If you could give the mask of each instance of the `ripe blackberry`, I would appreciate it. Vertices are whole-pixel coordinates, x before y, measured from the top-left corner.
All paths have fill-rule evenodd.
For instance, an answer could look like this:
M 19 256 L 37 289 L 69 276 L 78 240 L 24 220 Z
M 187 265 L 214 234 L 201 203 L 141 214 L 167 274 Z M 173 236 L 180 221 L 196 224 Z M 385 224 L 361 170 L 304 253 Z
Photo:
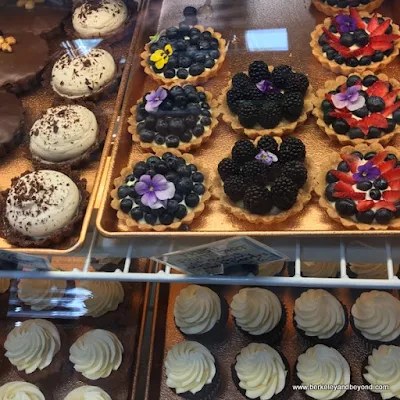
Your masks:
M 297 160 L 298 161 L 303 161 L 306 155 L 306 151 L 305 146 L 301 140 L 295 137 L 287 137 L 289 138 L 284 138 L 281 144 L 278 157 L 280 162 L 284 163 Z
M 285 93 L 284 98 L 282 104 L 282 108 L 284 116 L 288 121 L 296 121 L 300 116 L 302 112 L 304 104 L 304 100 L 303 95 L 299 92 L 292 92 L 288 93 Z
M 259 112 L 259 122 L 262 127 L 267 129 L 271 129 L 277 126 L 280 122 L 282 118 L 282 112 L 281 107 L 279 104 L 272 102 L 265 102 Z
M 224 158 L 218 165 L 218 171 L 220 176 L 223 181 L 229 177 L 230 176 L 237 175 L 241 172 L 239 167 L 232 159 L 228 158 Z
M 247 186 L 244 179 L 240 176 L 230 176 L 225 180 L 224 185 L 224 191 L 227 196 L 234 202 L 236 202 L 242 200 Z
M 232 79 L 232 84 L 233 88 L 239 89 L 243 89 L 247 87 L 251 82 L 249 76 L 242 72 L 238 72 L 240 73 L 235 74 Z
M 250 101 L 241 101 L 239 105 L 238 113 L 239 121 L 244 128 L 252 128 L 257 122 L 259 114 L 259 111 L 255 104 L 254 104 Z
M 303 187 L 307 180 L 307 170 L 302 162 L 298 161 L 290 161 L 285 164 L 284 165 L 282 171 L 282 175 L 290 179 L 295 183 L 297 184 L 298 188 L 299 188 Z
M 257 147 L 258 151 L 262 150 L 272 152 L 270 153 L 278 154 L 278 145 L 276 141 L 273 137 L 264 135 L 266 136 L 262 136 L 258 142 Z
M 253 61 L 255 62 L 251 63 L 248 69 L 250 79 L 255 83 L 257 83 L 263 80 L 270 80 L 271 75 L 269 71 L 268 67 L 266 63 L 262 61 Z
M 306 75 L 299 73 L 291 73 L 287 78 L 285 85 L 285 91 L 288 92 L 299 92 L 303 94 L 303 96 L 306 92 L 309 86 L 309 81 Z
M 243 97 L 242 92 L 237 89 L 233 88 L 227 92 L 227 104 L 230 109 L 232 112 L 237 113 L 237 112 L 239 108 L 239 104 L 243 99 Z
M 274 205 L 281 210 L 287 210 L 291 208 L 295 203 L 297 199 L 298 191 L 297 185 L 290 179 L 284 176 L 281 176 L 272 184 L 271 189 L 271 197 Z
M 284 65 L 280 65 L 276 67 L 275 67 L 271 74 L 272 81 L 275 86 L 282 89 L 285 87 L 286 80 L 288 76 L 292 73 L 292 70 L 290 66 Z
M 266 181 L 266 169 L 263 163 L 255 159 L 254 160 L 248 161 L 242 166 L 240 174 L 248 183 L 249 181 L 258 185 L 264 185 Z
M 243 200 L 244 202 L 244 207 L 249 211 L 254 214 L 261 214 L 259 215 L 267 214 L 271 209 L 273 205 L 271 198 L 270 192 L 266 188 L 262 188 L 258 186 L 252 185 L 245 192 Z
M 283 94 L 281 93 L 269 93 L 265 95 L 264 100 L 268 102 L 273 102 L 279 104 L 283 101 Z
M 251 141 L 246 139 L 239 139 L 235 144 L 232 150 L 232 158 L 234 162 L 241 165 L 245 163 L 247 161 L 253 160 L 257 153 L 257 149 L 256 149 Z
M 243 95 L 246 100 L 263 100 L 266 98 L 265 97 L 264 93 L 260 91 L 257 87 L 253 85 L 251 87 L 250 85 L 243 89 Z

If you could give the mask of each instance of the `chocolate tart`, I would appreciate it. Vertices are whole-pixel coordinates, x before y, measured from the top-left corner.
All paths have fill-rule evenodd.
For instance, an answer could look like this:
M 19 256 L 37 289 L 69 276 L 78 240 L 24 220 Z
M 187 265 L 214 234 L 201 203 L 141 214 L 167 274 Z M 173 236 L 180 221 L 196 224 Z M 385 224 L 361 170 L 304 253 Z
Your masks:
M 377 230 L 400 229 L 400 221 L 398 209 L 400 200 L 396 198 L 400 191 L 397 184 L 400 177 L 400 169 L 397 165 L 400 158 L 400 153 L 396 148 L 389 146 L 385 148 L 377 142 L 370 145 L 360 144 L 353 146 L 346 146 L 341 149 L 340 154 L 334 153 L 327 155 L 325 162 L 321 164 L 317 179 L 315 190 L 320 197 L 319 204 L 326 211 L 330 218 L 340 223 L 347 228 L 363 230 Z M 355 186 L 361 183 L 352 175 L 356 173 L 366 176 L 363 188 Z M 369 170 L 362 172 L 359 167 L 367 162 L 371 162 Z M 375 219 L 376 213 L 372 208 L 379 210 L 379 224 Z M 335 208 L 340 201 L 339 211 Z M 374 159 L 374 153 L 380 156 Z M 364 160 L 359 160 L 360 154 Z M 370 188 L 373 190 L 372 197 Z M 361 223 L 360 218 L 365 221 Z M 367 155 L 367 160 L 363 157 Z
M 179 92 L 177 96 L 173 96 L 171 91 L 174 87 L 181 88 L 180 86 L 172 86 L 163 88 L 168 92 L 168 96 L 154 113 L 149 113 L 145 110 L 146 96 L 138 100 L 137 105 L 131 108 L 131 115 L 128 120 L 129 125 L 128 130 L 131 134 L 134 142 L 138 142 L 143 149 L 152 151 L 163 150 L 173 147 L 182 152 L 188 152 L 196 149 L 209 140 L 213 131 L 218 124 L 218 103 L 213 98 L 212 94 L 201 87 L 194 87 L 190 85 L 182 86 L 193 88 L 190 93 L 184 91 L 184 103 L 191 101 L 190 104 L 198 104 L 198 109 L 193 113 L 188 109 L 186 104 L 176 110 L 163 110 L 163 103 L 170 109 L 177 100 L 182 99 Z M 185 128 L 180 136 L 172 134 L 178 131 L 175 127 L 167 128 L 167 133 L 161 133 L 157 131 L 157 121 L 163 120 L 172 123 L 178 120 L 183 123 L 178 125 Z M 151 122 L 156 135 L 153 141 L 147 142 L 141 140 L 142 130 L 147 130 L 145 125 Z M 195 103 L 190 100 L 190 96 L 198 96 L 201 92 L 203 101 L 199 100 Z M 185 121 L 187 116 L 190 120 L 190 129 Z M 147 121 L 148 119 L 153 120 L 154 116 L 156 121 Z M 163 144 L 157 144 L 158 139 Z M 194 132 L 197 127 L 198 133 Z M 174 113 L 176 113 L 176 117 L 174 119 Z M 206 124 L 201 122 L 206 120 Z M 165 129 L 165 125 L 161 128 Z
M 311 41 L 310 43 L 313 55 L 316 57 L 323 67 L 337 74 L 348 75 L 354 73 L 361 73 L 366 70 L 374 72 L 387 66 L 398 56 L 400 47 L 400 33 L 399 26 L 393 23 L 390 18 L 386 18 L 379 14 L 372 15 L 363 11 L 358 14 L 356 10 L 350 9 L 351 16 L 344 15 L 342 14 L 333 18 L 326 18 L 322 24 L 317 25 L 316 29 L 311 34 Z M 350 32 L 346 32 L 338 33 L 338 27 L 337 18 L 351 18 L 347 23 L 345 30 Z M 350 45 L 357 47 L 353 50 L 350 49 Z M 377 39 L 372 39 L 374 35 Z
M 266 64 L 262 61 L 256 61 L 249 65 L 249 72 L 238 73 L 233 77 L 228 86 L 222 92 L 218 100 L 220 112 L 224 121 L 230 125 L 237 133 L 246 134 L 251 140 L 263 135 L 282 136 L 291 132 L 306 121 L 308 114 L 312 111 L 314 97 L 313 90 L 305 75 L 293 72 L 289 66 L 279 66 L 275 68 Z M 265 93 L 257 87 L 257 80 L 268 82 L 269 87 Z M 257 113 L 254 117 L 248 118 L 251 112 Z M 294 100 L 296 104 L 295 109 L 291 109 Z M 283 105 L 283 101 L 287 102 L 288 107 Z M 243 110 L 243 104 L 246 100 L 246 106 Z M 261 114 L 265 108 L 265 116 Z
M 24 110 L 21 101 L 13 94 L 1 91 L 0 92 L 0 157 L 7 155 L 10 151 L 20 144 L 22 140 L 24 132 Z
M 17 43 L 12 46 L 12 53 L 0 51 L 0 87 L 17 94 L 29 90 L 40 82 L 40 74 L 47 64 L 49 59 L 49 49 L 46 41 L 38 36 L 25 32 L 18 33 L 4 32 L 4 37 L 14 37 Z
M 388 144 L 400 131 L 400 110 L 397 111 L 400 106 L 400 99 L 396 93 L 400 93 L 400 84 L 396 79 L 390 78 L 384 74 L 375 75 L 370 71 L 365 71 L 358 75 L 340 76 L 333 80 L 326 81 L 324 88 L 318 90 L 314 105 L 313 113 L 317 120 L 318 125 L 331 139 L 339 141 L 341 145 L 350 144 L 355 145 L 361 143 L 375 143 Z M 347 90 L 353 86 L 360 86 L 359 94 L 366 98 L 365 105 L 350 112 L 346 107 L 338 109 L 333 105 L 332 96 Z M 368 101 L 370 97 L 375 97 L 371 100 L 369 105 Z M 332 113 L 337 113 L 337 117 L 333 117 Z M 379 101 L 378 109 L 375 101 Z
M 336 4 L 331 6 L 326 0 L 312 0 L 312 2 L 317 9 L 323 13 L 329 16 L 334 16 L 339 13 L 342 12 L 348 13 L 350 8 L 350 7 L 356 9 L 357 11 L 361 11 L 370 13 L 383 4 L 383 0 L 366 0 L 362 1 L 358 0 L 341 0 L 339 5 L 339 0 L 335 0 Z
M 185 23 L 181 23 L 179 27 L 171 27 L 156 36 L 157 40 L 147 43 L 144 50 L 141 54 L 142 59 L 141 64 L 144 68 L 145 73 L 160 84 L 179 84 L 184 83 L 199 84 L 207 81 L 216 75 L 225 60 L 227 50 L 226 41 L 219 32 L 215 32 L 213 28 L 206 28 L 200 25 L 196 25 L 191 27 Z M 182 44 L 184 51 L 188 48 L 188 44 L 196 47 L 193 51 L 193 57 L 185 57 L 187 60 L 181 63 L 179 59 L 174 60 L 173 63 L 169 59 L 170 69 L 167 63 L 157 72 L 155 67 L 150 60 L 151 55 L 158 50 L 162 50 L 165 60 L 172 56 L 174 51 L 181 51 L 174 40 L 180 36 L 185 43 Z M 200 61 L 193 63 L 197 65 L 202 61 L 203 73 L 192 75 L 188 70 L 192 64 L 196 52 L 200 53 Z M 205 62 L 201 56 L 206 51 L 218 51 L 218 57 L 212 59 L 209 54 L 209 59 L 204 58 Z M 181 78 L 177 76 L 179 68 L 178 65 L 187 72 L 187 76 Z M 207 45 L 202 43 L 201 39 L 206 31 L 209 31 Z M 168 69 L 173 71 L 174 77 L 166 77 L 164 73 Z M 196 40 L 190 39 L 192 30 L 195 30 Z M 172 44 L 172 52 L 164 47 Z M 210 67 L 206 69 L 205 64 L 208 60 Z M 214 40 L 215 45 L 210 44 Z M 189 56 L 190 52 L 185 54 Z M 214 46 L 215 48 L 209 46 Z
M 207 170 L 190 154 L 181 154 L 177 149 L 171 149 L 166 153 L 158 151 L 154 154 L 146 154 L 142 155 L 140 160 L 135 160 L 128 166 L 121 171 L 121 176 L 114 180 L 114 188 L 111 192 L 112 201 L 110 206 L 117 211 L 117 218 L 123 225 L 126 230 L 133 230 L 138 229 L 142 231 L 151 231 L 162 232 L 168 230 L 175 230 L 184 224 L 188 225 L 204 211 L 205 206 L 211 195 L 210 191 L 211 181 Z M 203 194 L 198 195 L 199 201 L 197 205 L 193 206 L 187 206 L 182 194 L 177 192 L 174 197 L 179 206 L 183 205 L 187 209 L 184 213 L 178 217 L 174 217 L 178 210 L 175 211 L 173 220 L 168 221 L 170 224 L 162 224 L 157 217 L 152 218 L 154 223 L 153 225 L 144 220 L 144 214 L 151 214 L 151 211 L 145 209 L 138 222 L 126 212 L 121 211 L 121 200 L 127 199 L 130 200 L 130 210 L 138 209 L 138 205 L 131 196 L 137 196 L 137 193 L 131 193 L 125 197 L 118 193 L 118 188 L 126 186 L 124 183 L 136 182 L 137 178 L 133 174 L 135 166 L 141 161 L 147 160 L 151 157 L 161 158 L 164 156 L 163 160 L 167 160 L 168 153 L 181 159 L 183 165 L 191 165 L 203 175 L 204 179 L 201 185 L 204 189 Z M 182 178 L 179 174 L 175 181 L 177 184 Z M 194 185 L 192 187 L 190 194 L 194 193 Z M 195 172 L 190 172 L 190 178 Z M 181 198 L 176 198 L 179 194 Z M 139 168 L 145 168 L 144 165 Z
M 219 175 L 215 179 L 213 187 L 213 195 L 220 200 L 221 205 L 238 219 L 247 221 L 256 224 L 272 224 L 284 221 L 301 211 L 310 200 L 314 182 L 310 172 L 311 162 L 302 150 L 285 150 L 286 154 L 296 154 L 297 158 L 286 160 L 288 164 L 296 161 L 296 165 L 292 165 L 284 175 L 281 171 L 286 163 L 278 159 L 266 167 L 262 161 L 257 162 L 256 156 L 260 155 L 262 150 L 270 157 L 276 153 L 271 153 L 272 147 L 277 154 L 282 153 L 282 139 L 278 137 L 263 136 L 256 139 L 254 143 L 248 140 L 238 140 L 233 149 L 233 153 L 237 153 L 237 159 L 246 158 L 247 162 L 234 161 L 229 153 L 219 164 L 218 169 Z M 300 139 L 291 137 L 283 140 L 290 144 L 287 148 L 299 145 Z M 277 182 L 273 196 L 269 188 Z M 245 196 L 247 197 L 247 210 L 244 206 Z M 246 182 L 251 182 L 251 186 L 246 186 Z M 254 151 L 250 149 L 253 144 Z M 253 213 L 249 208 L 255 209 Z M 278 200 L 280 208 L 277 206 Z M 227 181 L 229 186 L 227 190 Z
M 72 235 L 83 219 L 88 202 L 89 194 L 86 190 L 86 179 L 80 179 L 78 173 L 72 172 L 67 168 L 59 168 L 59 171 L 70 178 L 76 185 L 80 195 L 80 201 L 75 216 L 64 227 L 48 236 L 36 239 L 25 235 L 15 229 L 8 220 L 6 215 L 6 211 L 10 189 L 7 190 L 0 193 L 0 235 L 8 241 L 9 243 L 19 247 L 47 247 L 61 242 L 66 238 Z M 20 178 L 32 173 L 31 171 L 26 171 L 18 177 L 12 179 L 11 183 L 11 187 L 15 187 L 19 181 Z M 23 192 L 19 195 L 23 196 Z

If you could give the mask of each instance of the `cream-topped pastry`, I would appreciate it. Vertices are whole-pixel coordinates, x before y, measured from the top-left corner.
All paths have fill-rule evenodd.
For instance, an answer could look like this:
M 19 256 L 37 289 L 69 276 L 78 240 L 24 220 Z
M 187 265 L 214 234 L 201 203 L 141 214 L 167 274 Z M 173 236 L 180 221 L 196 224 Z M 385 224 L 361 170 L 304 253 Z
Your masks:
M 64 105 L 56 107 L 49 108 L 43 116 L 35 122 L 30 131 L 30 142 L 29 146 L 32 154 L 45 162 L 61 162 L 75 159 L 87 151 L 96 141 L 99 129 L 97 121 L 93 112 L 85 107 L 78 105 Z
M 79 190 L 75 183 L 66 175 L 60 172 L 51 170 L 40 170 L 26 174 L 14 182 L 8 194 L 6 208 L 6 217 L 10 225 L 17 231 L 24 235 L 38 239 L 47 237 L 60 230 L 68 224 L 76 216 L 80 200 L 80 195 Z
M 74 365 L 74 369 L 79 372 L 88 379 L 93 380 L 109 377 L 112 372 L 118 370 L 122 362 L 124 348 L 116 335 L 106 330 L 100 329 L 95 329 L 86 333 L 77 339 L 75 343 L 71 346 L 69 359 Z
M 119 304 L 123 302 L 124 296 L 124 290 L 121 283 L 118 281 L 88 281 L 77 281 L 75 290 L 78 297 L 82 298 L 83 304 L 84 315 L 92 317 L 98 317 L 103 315 L 110 311 L 113 311 L 117 309 Z
M 10 382 L 5 384 L 0 387 L 0 399 L 3 400 L 45 400 L 45 397 L 38 387 L 30 383 L 23 381 L 16 381 Z
M 253 335 L 261 335 L 272 331 L 278 324 L 282 316 L 282 306 L 277 296 L 269 290 L 255 287 L 256 288 L 247 288 L 241 289 L 238 293 L 234 295 L 231 305 L 231 311 L 233 316 L 235 317 L 236 323 L 241 329 Z
M 351 263 L 349 266 L 350 270 L 357 275 L 357 278 L 362 279 L 388 279 L 387 265 L 378 263 L 372 264 L 374 263 Z M 397 275 L 399 268 L 399 264 L 393 264 L 393 271 L 394 275 Z
M 235 370 L 239 379 L 239 386 L 246 391 L 246 397 L 250 399 L 260 398 L 260 400 L 267 400 L 280 393 L 285 387 L 286 379 L 288 372 L 284 363 L 279 353 L 274 349 L 266 344 L 258 343 L 252 343 L 242 349 L 236 359 Z
M 203 389 L 204 386 L 212 382 L 216 374 L 215 359 L 208 349 L 200 343 L 192 341 L 183 341 L 173 346 L 168 352 L 165 361 L 166 374 L 168 387 L 175 389 L 177 394 L 188 392 L 195 394 Z
M 301 271 L 304 276 L 311 277 L 336 277 L 339 271 L 340 271 L 340 267 L 339 263 L 335 262 L 315 262 L 303 261 L 301 265 Z
M 36 311 L 49 310 L 58 306 L 64 295 L 67 286 L 67 282 L 63 280 L 47 280 L 25 279 L 21 279 L 18 284 L 18 289 L 17 294 L 19 299 L 24 303 L 30 306 L 32 310 Z
M 218 295 L 209 288 L 197 285 L 191 285 L 186 288 L 182 289 L 176 299 L 174 309 L 175 323 L 183 333 L 190 335 L 197 334 L 203 334 L 211 330 L 221 318 L 221 301 Z
M 367 340 L 386 342 L 390 342 L 398 338 L 400 334 L 400 301 L 387 292 L 373 290 L 371 291 L 362 293 L 353 306 L 351 312 L 355 326 Z
M 368 372 L 363 374 L 366 381 L 371 385 L 376 386 L 369 390 L 381 395 L 382 399 L 389 399 L 396 398 L 400 399 L 400 347 L 389 345 L 381 345 L 378 349 L 374 349 L 372 353 L 368 358 L 368 364 L 364 367 Z M 384 385 L 388 386 L 389 389 L 377 388 L 377 386 Z
M 345 359 L 336 349 L 328 347 L 324 345 L 319 344 L 306 350 L 306 352 L 300 355 L 296 367 L 297 371 L 297 375 L 300 380 L 302 385 L 346 385 L 350 384 L 350 368 L 348 363 Z M 347 391 L 344 389 L 338 389 L 337 387 L 335 391 L 333 388 L 331 390 L 327 389 L 321 390 L 305 390 L 306 395 L 314 399 L 322 399 L 326 400 L 335 399 L 340 397 Z
M 123 0 L 101 0 L 97 2 L 87 1 L 75 9 L 72 18 L 73 27 L 80 37 L 85 38 L 106 36 L 116 31 L 124 24 L 128 17 L 128 11 L 126 5 Z
M 0 278 L 0 293 L 4 293 L 9 290 L 10 284 L 10 279 L 6 278 Z
M 77 388 L 73 390 L 66 396 L 64 400 L 112 400 L 109 394 L 99 387 L 86 385 L 87 386 L 82 386 Z
M 5 356 L 9 359 L 10 363 L 17 367 L 18 371 L 23 371 L 28 374 L 32 373 L 37 370 L 42 370 L 49 366 L 55 356 L 59 351 L 61 347 L 60 335 L 55 325 L 48 321 L 43 319 L 32 319 L 23 322 L 12 330 L 8 335 L 4 345 L 6 351 Z
M 100 91 L 109 83 L 114 79 L 117 69 L 113 56 L 105 50 L 94 48 L 88 54 L 82 55 L 73 55 L 69 53 L 65 53 L 53 66 L 51 84 L 54 91 L 61 96 L 71 99 L 82 98 L 88 97 Z
M 296 299 L 294 310 L 295 315 L 294 317 L 298 328 L 305 332 L 307 336 L 317 337 L 321 339 L 329 338 L 342 330 L 345 324 L 345 315 L 343 307 L 337 299 L 331 294 L 325 290 L 321 289 L 311 289 L 302 293 L 300 297 Z

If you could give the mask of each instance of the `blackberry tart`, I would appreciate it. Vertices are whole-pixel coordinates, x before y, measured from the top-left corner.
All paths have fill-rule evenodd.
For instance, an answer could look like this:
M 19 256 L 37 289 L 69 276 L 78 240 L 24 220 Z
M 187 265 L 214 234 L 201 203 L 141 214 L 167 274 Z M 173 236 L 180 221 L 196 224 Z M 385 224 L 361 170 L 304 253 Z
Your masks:
M 238 218 L 252 223 L 269 224 L 283 221 L 300 212 L 311 198 L 312 180 L 308 175 L 309 163 L 306 159 L 306 152 L 304 144 L 300 139 L 293 137 L 281 139 L 263 135 L 254 142 L 246 139 L 241 139 L 235 143 L 231 153 L 218 164 L 218 175 L 214 187 L 216 196 L 224 207 Z
M 333 18 L 326 18 L 311 34 L 311 46 L 313 54 L 324 67 L 337 74 L 348 75 L 352 73 L 361 73 L 367 69 L 374 72 L 385 67 L 395 59 L 399 53 L 400 43 L 400 33 L 399 26 L 393 23 L 391 19 L 375 13 L 374 15 L 364 12 L 359 13 L 354 9 L 350 7 L 350 15 L 341 13 Z
M 117 211 L 117 217 L 123 224 L 125 229 L 138 229 L 144 231 L 164 231 L 168 229 L 177 229 L 183 224 L 189 224 L 204 211 L 205 203 L 212 197 L 209 191 L 210 181 L 207 171 L 189 154 L 182 154 L 174 148 L 167 152 L 156 152 L 156 154 L 144 154 L 141 162 L 134 161 L 132 165 L 122 169 L 120 177 L 114 180 L 114 188 L 111 193 L 112 200 L 111 207 Z
M 383 148 L 380 144 L 375 143 L 371 145 L 364 144 L 343 147 L 340 154 L 336 153 L 332 154 L 321 167 L 316 187 L 316 191 L 320 198 L 319 203 L 326 211 L 331 218 L 341 223 L 347 228 L 356 228 L 362 230 L 385 230 L 389 228 L 400 228 L 400 162 L 400 152 L 394 147 Z
M 184 83 L 190 83 L 194 84 L 203 83 L 215 76 L 225 60 L 226 54 L 226 40 L 222 38 L 221 34 L 212 29 L 197 25 L 192 27 L 185 22 L 181 22 L 178 27 L 170 27 L 167 30 L 153 36 L 151 42 L 147 43 L 144 50 L 141 55 L 142 60 L 141 65 L 145 68 L 145 73 L 149 75 L 160 84 Z
M 241 72 L 234 75 L 228 87 L 224 89 L 219 99 L 220 109 L 224 121 L 231 125 L 233 129 L 240 133 L 244 133 L 252 139 L 265 134 L 270 135 L 281 136 L 292 131 L 307 119 L 307 114 L 312 112 L 314 96 L 307 77 L 303 74 L 292 71 L 291 67 L 286 65 L 280 65 L 274 68 L 261 61 L 255 61 L 249 65 L 247 73 Z
M 317 118 L 317 124 L 327 135 L 343 144 L 357 144 L 365 142 L 370 143 L 378 142 L 386 145 L 400 130 L 400 83 L 384 74 L 376 75 L 368 70 L 359 75 L 339 76 L 335 80 L 327 81 L 324 88 L 317 91 L 316 103 L 313 113 Z
M 329 16 L 334 16 L 342 11 L 347 13 L 353 8 L 359 11 L 369 12 L 370 13 L 379 7 L 380 7 L 384 0 L 312 0 L 315 7 L 320 11 Z
M 209 139 L 213 130 L 218 124 L 218 112 L 217 101 L 213 99 L 212 94 L 201 87 L 197 87 L 188 84 L 183 86 L 161 87 L 154 91 L 143 96 L 131 110 L 131 116 L 128 120 L 129 126 L 128 130 L 132 134 L 134 142 L 138 142 L 143 149 L 155 151 L 167 148 L 176 148 L 183 153 L 197 148 Z

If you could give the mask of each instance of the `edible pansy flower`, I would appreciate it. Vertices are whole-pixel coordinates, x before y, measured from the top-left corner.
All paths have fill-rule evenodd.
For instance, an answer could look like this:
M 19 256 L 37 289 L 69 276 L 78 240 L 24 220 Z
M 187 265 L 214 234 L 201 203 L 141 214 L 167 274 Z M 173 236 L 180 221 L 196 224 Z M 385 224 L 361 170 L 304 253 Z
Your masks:
M 339 33 L 345 33 L 354 32 L 357 28 L 357 23 L 356 19 L 349 15 L 343 14 L 338 14 L 334 19 L 335 24 L 336 22 L 337 28 Z
M 346 108 L 350 111 L 354 111 L 364 106 L 365 104 L 365 98 L 360 95 L 361 85 L 355 85 L 348 88 L 342 93 L 338 93 L 332 96 L 332 101 L 334 105 L 337 109 L 342 109 Z
M 375 166 L 374 165 L 371 161 L 370 161 L 365 164 L 358 167 L 357 171 L 353 176 L 353 177 L 357 182 L 368 181 L 373 181 L 378 178 L 381 174 L 381 172 L 379 168 Z
M 156 90 L 152 92 L 145 96 L 146 101 L 145 110 L 148 112 L 155 112 L 161 104 L 166 98 L 168 94 L 166 90 L 161 87 Z
M 168 62 L 169 58 L 173 53 L 172 45 L 168 44 L 164 46 L 164 49 L 160 49 L 155 51 L 150 57 L 150 61 L 154 62 L 157 69 L 162 69 Z
M 167 181 L 163 175 L 158 174 L 153 177 L 149 175 L 145 175 L 141 176 L 139 182 L 136 183 L 135 187 L 135 191 L 141 196 L 141 200 L 142 204 L 151 208 L 152 209 L 166 208 L 167 200 L 173 198 L 175 194 L 175 185 L 171 182 Z
M 265 94 L 270 93 L 278 93 L 280 92 L 279 89 L 275 88 L 271 82 L 267 80 L 262 80 L 256 84 L 257 88 L 263 93 Z
M 256 157 L 255 158 L 265 164 L 269 166 L 270 165 L 273 163 L 278 161 L 278 157 L 274 154 L 270 152 L 262 150 L 256 155 Z

